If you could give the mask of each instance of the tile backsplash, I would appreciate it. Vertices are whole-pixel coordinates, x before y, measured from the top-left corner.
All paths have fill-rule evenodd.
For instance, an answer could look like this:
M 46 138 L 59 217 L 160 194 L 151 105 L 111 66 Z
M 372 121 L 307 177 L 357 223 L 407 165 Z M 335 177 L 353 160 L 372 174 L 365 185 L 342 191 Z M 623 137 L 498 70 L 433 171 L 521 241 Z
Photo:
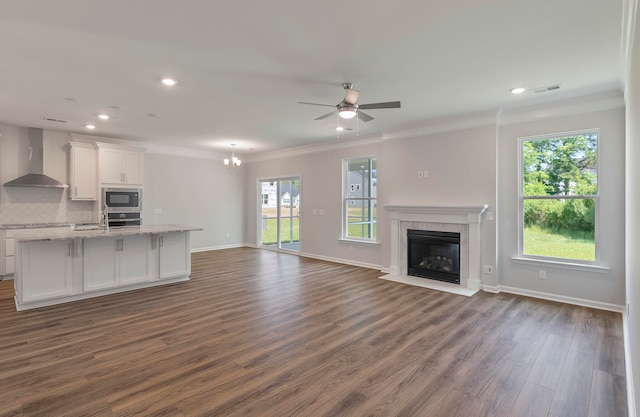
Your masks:
M 96 222 L 95 201 L 71 201 L 68 195 L 69 189 L 29 187 L 0 187 L 0 224 L 47 223 L 81 223 Z

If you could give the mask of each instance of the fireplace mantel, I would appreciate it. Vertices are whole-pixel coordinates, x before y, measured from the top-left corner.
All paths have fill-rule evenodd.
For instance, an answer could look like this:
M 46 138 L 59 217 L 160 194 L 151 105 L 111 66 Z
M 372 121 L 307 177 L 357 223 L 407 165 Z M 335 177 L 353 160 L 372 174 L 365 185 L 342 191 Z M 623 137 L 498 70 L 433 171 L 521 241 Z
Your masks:
M 460 293 L 469 295 L 479 290 L 481 283 L 481 271 L 482 225 L 483 215 L 488 208 L 488 204 L 458 205 L 426 205 L 404 204 L 387 204 L 383 207 L 388 211 L 391 222 L 391 256 L 390 275 L 385 279 L 410 282 L 432 282 L 434 286 L 438 287 L 442 286 L 432 280 L 407 276 L 406 233 L 407 227 L 429 229 L 440 229 L 444 231 L 461 230 L 461 250 L 465 252 L 464 260 L 461 252 L 461 281 L 459 286 L 454 284 L 446 284 L 445 289 L 452 286 L 464 290 Z
M 456 223 L 460 224 L 477 223 L 482 223 L 482 215 L 488 208 L 488 204 L 468 205 L 441 205 L 435 206 L 413 205 L 389 204 L 383 206 L 389 211 L 392 219 L 402 216 L 403 220 L 410 218 L 423 218 L 425 214 L 430 216 L 428 221 L 436 221 L 435 218 L 441 219 L 440 221 L 444 223 Z

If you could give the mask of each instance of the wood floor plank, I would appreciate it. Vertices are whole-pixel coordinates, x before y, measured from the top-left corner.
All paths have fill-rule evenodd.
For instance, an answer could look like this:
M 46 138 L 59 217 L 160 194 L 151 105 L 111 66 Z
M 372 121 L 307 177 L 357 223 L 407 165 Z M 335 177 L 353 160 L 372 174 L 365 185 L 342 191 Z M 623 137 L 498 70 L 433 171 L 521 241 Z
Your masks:
M 569 350 L 566 357 L 551 406 L 550 413 L 557 416 L 578 417 L 587 415 L 590 401 L 591 384 L 593 376 L 595 358 L 593 354 L 588 354 L 573 350 Z
M 552 334 L 548 334 L 533 366 L 528 378 L 529 382 L 535 383 L 552 389 L 556 389 L 570 345 L 572 339 L 565 337 Z
M 139 290 L 21 312 L 14 311 L 12 281 L 0 281 L 0 417 L 101 416 L 254 416 L 267 417 L 306 416 L 472 416 L 565 417 L 574 415 L 619 416 L 626 411 L 621 314 L 506 294 L 479 293 L 466 297 L 378 279 L 380 271 L 256 249 L 239 248 L 193 254 L 191 281 Z
M 624 377 L 595 369 L 593 375 L 588 417 L 628 417 L 628 412 L 626 402 L 626 387 Z

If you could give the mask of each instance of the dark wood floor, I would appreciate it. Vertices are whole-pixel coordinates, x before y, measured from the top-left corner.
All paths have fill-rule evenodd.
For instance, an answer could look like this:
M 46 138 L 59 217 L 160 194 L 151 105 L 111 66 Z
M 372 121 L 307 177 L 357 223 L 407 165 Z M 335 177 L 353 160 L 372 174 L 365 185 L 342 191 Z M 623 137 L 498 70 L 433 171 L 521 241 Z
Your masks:
M 627 416 L 621 314 L 503 294 L 479 293 L 469 298 L 377 279 L 377 271 L 254 249 L 244 248 L 194 254 L 192 281 L 17 313 L 8 295 L 10 282 L 3 282 L 0 300 L 0 416 L 445 416 L 512 416 L 579 417 Z

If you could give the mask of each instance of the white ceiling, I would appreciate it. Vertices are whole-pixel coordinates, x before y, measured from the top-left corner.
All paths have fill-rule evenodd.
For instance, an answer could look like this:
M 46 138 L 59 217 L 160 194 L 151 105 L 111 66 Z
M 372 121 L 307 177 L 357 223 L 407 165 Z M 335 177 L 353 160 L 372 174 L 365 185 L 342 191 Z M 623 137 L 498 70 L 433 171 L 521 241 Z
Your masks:
M 341 84 L 349 81 L 361 92 L 359 103 L 401 100 L 401 109 L 366 110 L 375 120 L 358 124 L 360 137 L 385 134 L 440 117 L 514 107 L 622 88 L 621 48 L 623 0 L 324 0 L 320 1 L 288 0 L 249 1 L 245 0 L 2 0 L 0 7 L 0 122 L 11 124 L 226 152 L 234 142 L 240 155 L 336 140 L 336 118 L 314 121 L 331 108 L 300 105 L 298 101 L 336 104 L 345 96 Z M 528 89 L 560 83 L 560 90 L 539 94 L 528 91 L 516 97 L 507 90 L 518 85 Z M 174 77 L 179 83 L 170 89 L 159 82 L 165 76 Z M 355 119 L 347 124 L 354 129 L 340 140 L 355 138 Z M 103 111 L 113 116 L 106 122 L 96 118 Z M 45 117 L 67 120 L 66 124 L 44 121 Z M 88 122 L 98 126 L 93 132 L 83 128 Z

